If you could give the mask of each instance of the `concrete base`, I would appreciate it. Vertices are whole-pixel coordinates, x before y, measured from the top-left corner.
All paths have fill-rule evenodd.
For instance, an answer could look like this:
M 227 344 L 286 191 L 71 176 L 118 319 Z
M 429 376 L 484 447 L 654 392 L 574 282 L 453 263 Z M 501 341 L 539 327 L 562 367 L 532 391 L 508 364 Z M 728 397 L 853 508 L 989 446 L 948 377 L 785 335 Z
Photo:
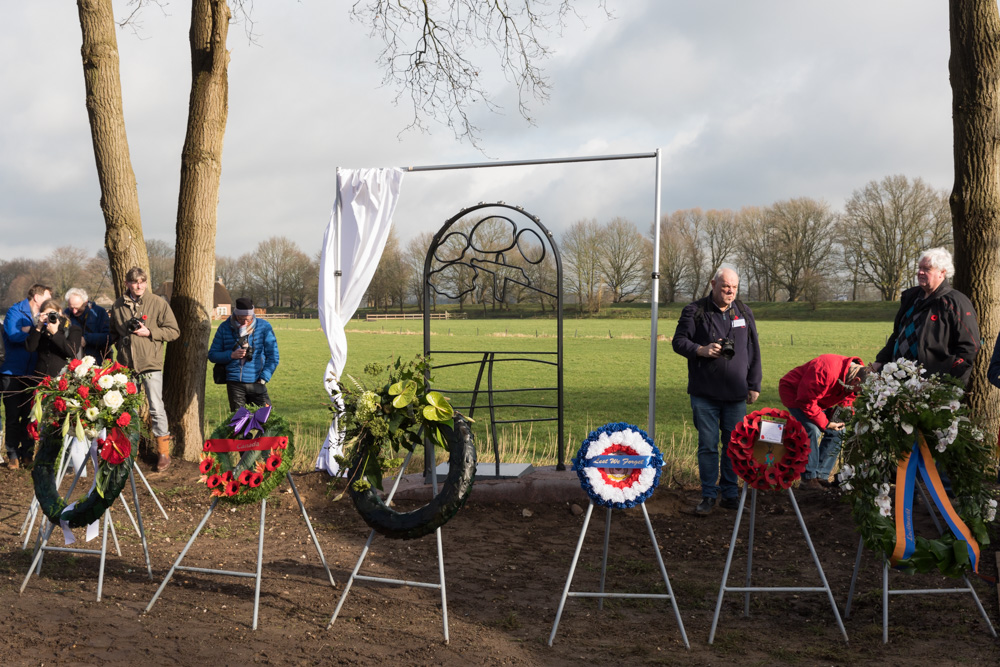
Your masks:
M 520 503 L 543 502 L 576 502 L 585 505 L 588 499 L 582 489 L 576 472 L 570 470 L 558 471 L 553 467 L 533 467 L 529 473 L 517 478 L 495 478 L 495 463 L 477 464 L 477 476 L 469 500 L 476 502 L 513 502 Z M 430 485 L 425 485 L 423 475 L 417 473 L 403 476 L 396 497 L 401 500 L 418 500 L 426 502 L 433 496 Z M 478 473 L 482 466 L 486 467 L 489 476 L 480 477 Z M 385 479 L 386 488 L 391 487 L 392 481 Z M 444 476 L 439 472 L 439 483 L 444 481 Z
M 496 473 L 496 463 L 477 463 L 476 474 L 477 481 L 490 479 L 494 480 L 499 479 L 517 479 L 534 472 L 534 468 L 531 464 L 525 463 L 501 463 L 499 477 Z M 449 463 L 443 463 L 438 465 L 436 472 L 439 478 L 447 476 L 449 468 Z

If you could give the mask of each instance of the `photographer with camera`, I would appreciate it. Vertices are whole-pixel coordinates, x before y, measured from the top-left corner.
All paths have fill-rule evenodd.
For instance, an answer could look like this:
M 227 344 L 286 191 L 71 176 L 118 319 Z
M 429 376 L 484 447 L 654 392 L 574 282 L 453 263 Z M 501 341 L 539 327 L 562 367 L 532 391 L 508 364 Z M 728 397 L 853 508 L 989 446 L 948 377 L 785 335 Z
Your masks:
M 840 450 L 845 423 L 844 414 L 841 408 L 851 408 L 858 390 L 868 373 L 861 358 L 829 354 L 824 354 L 786 373 L 779 382 L 779 396 L 791 415 L 804 426 L 810 438 L 811 447 L 805 471 L 802 476 L 802 486 L 808 490 L 834 486 L 828 479 Z
M 255 317 L 252 300 L 246 297 L 236 298 L 231 317 L 218 326 L 208 354 L 210 362 L 225 365 L 225 381 L 231 412 L 248 404 L 263 406 L 271 404 L 266 385 L 271 378 L 279 363 L 278 345 L 272 327 L 268 322 Z
M 727 451 L 733 427 L 746 416 L 746 405 L 755 402 L 759 395 L 762 377 L 759 343 L 752 311 L 738 299 L 739 275 L 730 268 L 720 267 L 710 281 L 711 291 L 709 295 L 686 306 L 681 313 L 672 342 L 673 351 L 688 359 L 688 386 L 693 414 L 693 422 L 698 434 L 698 463 L 702 489 L 702 500 L 695 509 L 695 514 L 701 516 L 710 514 L 717 503 L 727 509 L 737 509 L 738 483 Z M 722 443 L 720 480 L 720 436 Z
M 71 324 L 69 320 L 60 314 L 61 304 L 52 298 L 42 304 L 34 326 L 30 331 L 24 345 L 28 351 L 38 353 L 34 374 L 37 378 L 56 377 L 67 364 L 69 360 L 77 357 L 82 347 L 83 333 L 81 328 Z
M 118 361 L 141 375 L 152 421 L 152 432 L 157 442 L 158 460 L 154 470 L 158 472 L 166 471 L 170 464 L 170 445 L 169 424 L 162 397 L 163 344 L 179 337 L 179 328 L 168 302 L 157 295 L 147 291 L 147 275 L 140 267 L 133 267 L 126 273 L 126 292 L 113 303 L 111 311 L 111 337 L 118 350 Z
M 37 382 L 33 376 L 38 354 L 26 349 L 26 341 L 35 324 L 42 304 L 51 299 L 51 287 L 35 283 L 29 290 L 27 298 L 11 306 L 5 316 L 2 333 L 6 357 L 0 369 L 0 380 L 3 384 L 3 402 L 6 418 L 5 444 L 8 454 L 8 468 L 16 469 L 33 461 L 34 443 L 27 430 L 32 399 L 31 391 Z
M 102 364 L 108 351 L 110 336 L 110 320 L 106 310 L 89 299 L 85 289 L 73 287 L 68 290 L 65 295 L 67 306 L 63 313 L 73 324 L 80 327 L 83 333 L 84 341 L 84 354 L 94 357 L 96 365 Z

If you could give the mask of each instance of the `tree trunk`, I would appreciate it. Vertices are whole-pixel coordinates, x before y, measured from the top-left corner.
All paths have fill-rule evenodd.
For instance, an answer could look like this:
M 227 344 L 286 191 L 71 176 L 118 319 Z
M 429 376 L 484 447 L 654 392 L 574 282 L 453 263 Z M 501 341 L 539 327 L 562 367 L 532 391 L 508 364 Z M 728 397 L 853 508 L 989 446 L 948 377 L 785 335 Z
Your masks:
M 142 229 L 136 181 L 131 162 L 124 120 L 114 16 L 111 0 L 77 0 L 82 36 L 82 58 L 87 108 L 101 193 L 100 204 L 105 221 L 105 242 L 116 295 L 123 294 L 125 273 L 134 266 L 139 266 L 148 272 L 149 264 Z
M 987 381 L 986 372 L 998 330 L 997 300 L 1000 295 L 1000 277 L 997 270 L 997 259 L 1000 246 L 1000 166 L 998 159 L 998 130 L 1000 119 L 1000 16 L 995 0 L 950 0 L 951 55 L 949 66 L 953 97 L 955 182 L 949 201 L 952 214 L 955 249 L 955 288 L 969 296 L 977 312 L 981 335 L 986 344 L 978 356 L 969 386 L 971 407 L 984 421 L 989 433 L 996 433 L 1000 417 L 1000 406 L 995 399 L 995 391 Z
M 167 412 L 172 417 L 176 451 L 188 459 L 195 459 L 203 447 L 204 402 L 208 344 L 210 335 L 215 259 L 215 242 L 223 141 L 228 110 L 228 89 L 227 70 L 229 55 L 226 45 L 230 12 L 226 0 L 193 0 L 189 35 L 192 58 L 192 79 L 187 130 L 182 156 L 173 290 L 171 305 L 182 333 L 181 338 L 168 344 L 165 366 L 164 399 Z

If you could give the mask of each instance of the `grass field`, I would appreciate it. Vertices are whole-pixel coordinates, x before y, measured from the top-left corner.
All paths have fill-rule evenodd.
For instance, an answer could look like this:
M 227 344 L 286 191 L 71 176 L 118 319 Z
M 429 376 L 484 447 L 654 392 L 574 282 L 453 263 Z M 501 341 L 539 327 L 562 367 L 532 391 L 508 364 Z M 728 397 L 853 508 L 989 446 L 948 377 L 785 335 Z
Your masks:
M 646 428 L 648 417 L 650 323 L 642 320 L 585 319 L 564 321 L 564 390 L 566 457 L 570 458 L 590 429 L 611 421 L 626 421 Z M 277 335 L 282 362 L 268 388 L 275 408 L 297 426 L 300 466 L 314 459 L 330 421 L 329 404 L 321 382 L 330 352 L 317 320 L 276 320 L 271 322 Z M 796 321 L 771 319 L 758 322 L 764 373 L 763 387 L 758 406 L 781 407 L 776 385 L 786 371 L 824 352 L 855 355 L 871 361 L 891 329 L 891 321 Z M 556 348 L 556 321 L 534 319 L 433 321 L 431 327 L 435 366 L 461 359 L 481 360 L 482 354 L 462 356 L 442 353 L 446 351 L 555 352 Z M 689 399 L 686 393 L 686 360 L 672 352 L 669 340 L 677 321 L 672 317 L 658 322 L 656 441 L 664 452 L 693 463 L 694 455 Z M 355 322 L 348 327 L 348 373 L 360 377 L 365 364 L 422 353 L 422 323 L 418 321 Z M 500 436 L 504 460 L 554 461 L 556 442 L 555 422 L 540 422 Z M 528 362 L 496 363 L 493 387 L 555 387 L 555 368 Z M 479 364 L 435 371 L 435 386 L 443 390 L 473 389 Z M 224 387 L 210 384 L 206 396 L 206 428 L 212 429 L 228 414 Z M 555 392 L 523 392 L 497 401 L 555 406 Z M 554 411 L 526 408 L 498 410 L 497 419 L 555 415 Z M 482 397 L 475 412 L 477 436 L 483 444 L 488 414 Z M 452 393 L 455 406 L 468 405 L 468 397 Z M 482 460 L 492 460 L 491 454 L 481 445 Z

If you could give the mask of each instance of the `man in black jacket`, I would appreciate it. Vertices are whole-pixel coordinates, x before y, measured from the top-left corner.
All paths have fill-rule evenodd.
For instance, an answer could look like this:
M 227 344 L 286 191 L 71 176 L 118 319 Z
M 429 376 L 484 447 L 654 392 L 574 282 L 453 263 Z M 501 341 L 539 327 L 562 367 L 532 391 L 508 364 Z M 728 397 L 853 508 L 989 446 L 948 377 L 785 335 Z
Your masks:
M 917 361 L 926 368 L 928 374 L 938 373 L 952 375 L 967 384 L 973 368 L 973 363 L 981 345 L 976 312 L 968 297 L 951 287 L 948 279 L 955 273 L 951 255 L 945 248 L 933 248 L 922 252 L 918 264 L 918 286 L 904 291 L 901 297 L 901 304 L 894 321 L 894 329 L 884 348 L 877 354 L 873 369 L 877 371 L 883 364 L 901 358 Z
M 732 429 L 746 414 L 746 405 L 759 397 L 762 376 L 759 343 L 752 311 L 737 299 L 740 277 L 730 268 L 719 268 L 711 281 L 711 294 L 688 305 L 682 311 L 672 343 L 674 351 L 688 359 L 688 392 L 691 398 L 694 425 L 698 433 L 698 461 L 703 499 L 694 512 L 703 516 L 709 514 L 718 502 L 724 508 L 733 509 L 737 507 L 738 484 L 727 451 Z M 720 436 L 722 444 L 720 480 Z

